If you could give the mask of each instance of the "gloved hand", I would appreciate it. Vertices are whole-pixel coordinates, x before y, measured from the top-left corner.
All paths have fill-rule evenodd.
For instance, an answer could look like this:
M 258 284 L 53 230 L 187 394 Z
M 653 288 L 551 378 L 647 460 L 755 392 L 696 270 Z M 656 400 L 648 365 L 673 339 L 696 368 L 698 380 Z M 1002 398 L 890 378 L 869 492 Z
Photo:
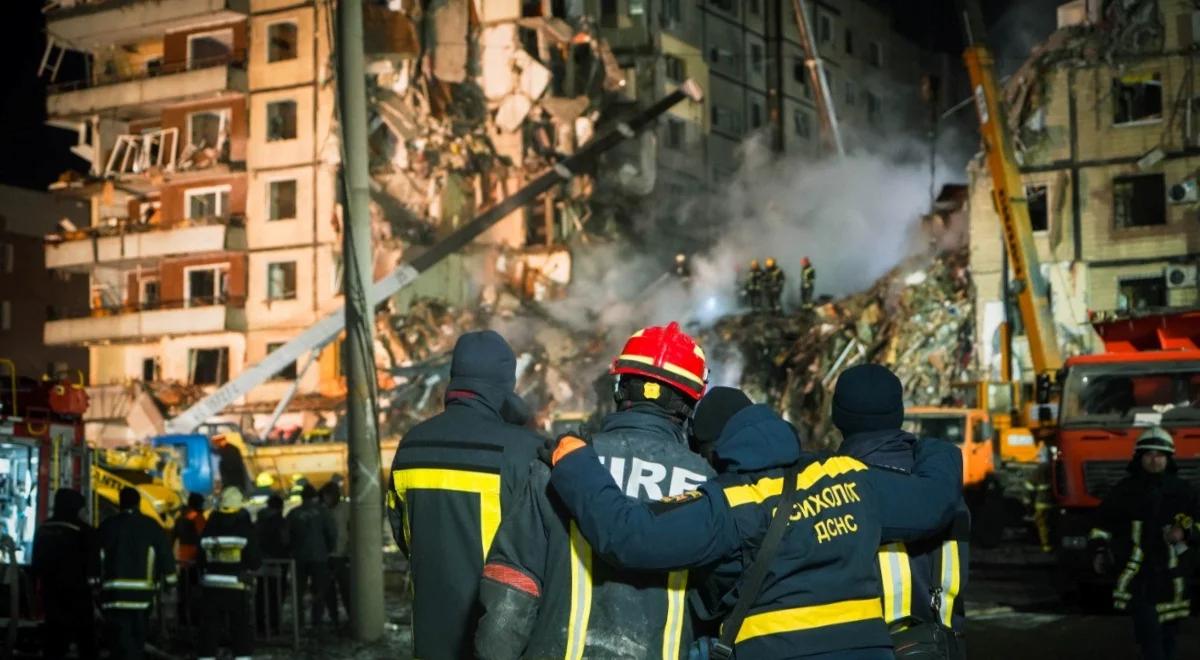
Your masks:
M 538 451 L 538 458 L 551 468 L 566 455 L 590 443 L 590 437 L 581 431 L 572 433 L 565 433 L 552 440 L 547 440 Z

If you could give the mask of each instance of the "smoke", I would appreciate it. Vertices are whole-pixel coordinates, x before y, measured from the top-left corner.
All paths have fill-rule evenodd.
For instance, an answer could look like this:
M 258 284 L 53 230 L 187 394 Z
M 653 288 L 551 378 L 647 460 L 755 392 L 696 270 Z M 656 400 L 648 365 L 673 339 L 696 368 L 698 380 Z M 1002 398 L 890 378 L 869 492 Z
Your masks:
M 1062 4 L 1063 0 L 1013 0 L 998 18 L 990 25 L 987 40 L 994 53 L 998 75 L 1003 78 L 1015 72 L 1028 57 L 1032 49 L 1047 38 L 1057 27 L 1057 6 Z

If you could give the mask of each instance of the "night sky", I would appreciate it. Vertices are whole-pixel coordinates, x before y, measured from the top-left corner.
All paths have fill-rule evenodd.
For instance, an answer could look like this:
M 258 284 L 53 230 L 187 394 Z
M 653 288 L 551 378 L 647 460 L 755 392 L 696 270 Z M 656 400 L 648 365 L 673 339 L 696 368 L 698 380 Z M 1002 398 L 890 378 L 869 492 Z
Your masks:
M 43 189 L 64 170 L 81 167 L 82 162 L 68 152 L 76 137 L 69 132 L 45 126 L 45 88 L 36 72 L 45 47 L 44 24 L 40 2 L 36 0 L 8 0 L 0 20 L 0 48 L 7 71 L 3 104 L 3 122 L 0 126 L 0 183 Z M 990 41 L 996 50 L 1002 71 L 1014 69 L 1029 48 L 1054 28 L 1055 8 L 1063 0 L 982 0 L 985 18 L 991 27 Z M 924 47 L 950 53 L 961 51 L 963 39 L 954 8 L 957 0 L 891 0 L 896 9 L 895 21 L 899 30 Z

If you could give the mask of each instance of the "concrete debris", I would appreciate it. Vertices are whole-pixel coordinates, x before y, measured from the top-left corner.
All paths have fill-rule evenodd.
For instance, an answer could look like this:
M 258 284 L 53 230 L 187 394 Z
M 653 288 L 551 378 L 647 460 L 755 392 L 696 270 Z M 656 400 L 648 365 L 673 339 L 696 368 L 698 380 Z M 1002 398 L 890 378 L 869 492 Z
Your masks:
M 853 365 L 869 362 L 884 364 L 896 371 L 903 382 L 908 405 L 935 405 L 953 394 L 953 385 L 967 380 L 973 353 L 973 308 L 967 250 L 959 249 L 933 258 L 912 258 L 894 269 L 866 291 L 838 300 L 819 300 L 813 308 L 783 317 L 758 313 L 723 318 L 701 339 L 716 364 L 741 364 L 740 384 L 754 400 L 770 403 L 806 433 L 816 447 L 825 448 L 836 445 L 840 438 L 829 422 L 829 404 L 838 375 Z
M 424 44 L 431 57 L 434 77 L 441 81 L 449 83 L 462 83 L 466 78 L 468 59 L 469 6 L 467 0 L 443 0 L 431 5 L 426 21 L 426 38 Z

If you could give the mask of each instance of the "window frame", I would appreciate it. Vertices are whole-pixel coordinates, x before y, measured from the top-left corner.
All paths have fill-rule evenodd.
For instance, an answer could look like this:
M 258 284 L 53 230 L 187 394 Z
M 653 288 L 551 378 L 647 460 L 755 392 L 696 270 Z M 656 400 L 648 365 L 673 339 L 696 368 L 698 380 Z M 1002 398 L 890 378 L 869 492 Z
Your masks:
M 142 309 L 147 309 L 148 301 L 147 291 L 148 285 L 152 285 L 156 286 L 155 299 L 152 303 L 156 308 L 162 304 L 161 289 L 161 278 L 157 275 L 151 276 L 138 277 L 138 306 Z
M 275 381 L 291 381 L 298 380 L 299 376 L 297 361 L 292 361 L 289 365 L 271 376 L 270 380 Z M 266 352 L 264 355 L 264 359 L 269 355 L 283 346 L 288 342 L 285 341 L 270 341 L 266 343 Z M 290 375 L 287 374 L 290 369 Z
M 183 270 L 184 308 L 202 307 L 224 305 L 227 301 L 228 293 L 222 290 L 222 279 L 223 277 L 227 286 L 230 269 L 230 265 L 225 262 L 213 263 L 189 266 L 185 266 Z M 214 302 L 209 305 L 192 305 L 192 297 L 190 276 L 192 272 L 206 270 L 214 271 Z
M 1112 225 L 1115 231 L 1133 230 L 1151 227 L 1161 227 L 1169 225 L 1169 211 L 1166 199 L 1166 176 L 1162 173 L 1152 173 L 1148 174 L 1116 176 L 1111 179 L 1112 191 Z M 1136 183 L 1137 179 L 1157 179 L 1160 185 L 1161 192 L 1159 203 L 1162 211 L 1161 221 L 1149 223 L 1138 223 L 1120 224 L 1118 214 L 1118 185 L 1128 182 L 1132 187 L 1131 191 L 1136 192 Z M 1145 206 L 1140 204 L 1135 204 L 1135 198 L 1132 194 L 1128 204 L 1131 211 Z M 1132 214 L 1130 220 L 1134 219 Z
M 235 47 L 234 31 L 232 25 L 219 28 L 193 33 L 187 35 L 186 44 L 186 70 L 194 70 L 193 43 L 197 39 L 225 33 L 229 34 L 229 61 L 232 61 L 234 57 Z M 215 66 L 215 64 L 206 64 L 205 67 L 210 66 Z
M 267 291 L 266 300 L 270 302 L 276 302 L 294 300 L 298 300 L 298 260 L 294 260 L 276 261 L 268 262 L 266 270 L 266 287 Z M 290 295 L 276 296 L 272 294 L 272 272 L 275 266 L 287 266 L 290 265 L 292 270 L 291 276 L 292 284 Z
M 299 48 L 300 39 L 299 22 L 294 18 L 288 18 L 270 22 L 266 26 L 266 63 L 273 64 L 300 59 Z M 272 59 L 271 55 L 272 51 L 272 41 L 271 32 L 273 28 L 280 25 L 291 25 L 295 30 L 295 40 L 293 45 L 294 49 L 291 57 L 276 59 Z
M 230 218 L 228 209 L 221 208 L 222 193 L 227 193 L 232 197 L 232 184 L 218 184 L 218 185 L 189 188 L 184 190 L 184 217 L 189 220 L 198 219 L 204 219 L 192 215 L 191 204 L 193 198 L 201 195 L 214 194 L 216 202 L 214 205 L 217 209 L 216 213 L 211 216 L 203 216 L 206 218 Z
M 1154 86 L 1158 88 L 1158 115 L 1137 119 L 1132 119 L 1125 121 L 1118 121 L 1118 114 L 1121 109 L 1121 102 L 1118 87 L 1134 87 L 1122 82 L 1120 76 L 1113 76 L 1112 81 L 1112 89 L 1110 93 L 1113 99 L 1112 128 L 1134 127 L 1161 124 L 1164 120 L 1167 109 L 1164 95 L 1165 91 L 1161 73 L 1156 71 L 1151 74 L 1152 78 L 1149 82 L 1136 83 L 1139 87 Z
M 220 138 L 220 134 L 224 133 L 228 141 L 229 129 L 232 117 L 231 108 L 226 107 L 197 110 L 188 113 L 186 118 L 187 130 L 186 145 L 193 148 L 200 148 L 193 142 L 194 128 L 194 119 L 200 115 L 211 114 L 218 116 L 218 141 Z M 218 145 L 208 145 L 208 148 L 216 149 Z
M 299 213 L 298 205 L 299 193 L 298 178 L 294 176 L 271 178 L 265 182 L 265 192 L 266 202 L 265 216 L 267 222 L 272 222 L 293 221 L 298 219 Z M 291 182 L 293 185 L 292 216 L 288 217 L 273 217 L 273 208 L 274 204 L 273 187 L 277 184 Z
M 285 142 L 298 139 L 299 135 L 299 104 L 296 98 L 282 98 L 275 100 L 267 101 L 265 105 L 264 119 L 266 123 L 264 132 L 265 142 L 269 143 L 276 142 Z M 290 104 L 293 109 L 293 136 L 271 138 L 271 110 L 273 106 L 286 105 Z

